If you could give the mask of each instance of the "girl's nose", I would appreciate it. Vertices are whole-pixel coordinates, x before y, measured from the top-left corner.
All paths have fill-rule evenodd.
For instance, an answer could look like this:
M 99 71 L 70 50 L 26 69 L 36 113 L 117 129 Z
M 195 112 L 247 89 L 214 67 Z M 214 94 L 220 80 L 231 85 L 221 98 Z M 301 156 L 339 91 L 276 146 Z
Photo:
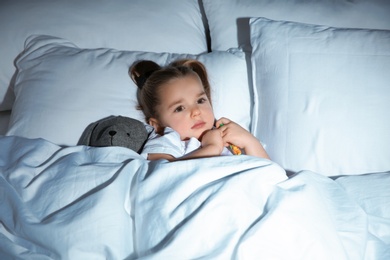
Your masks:
M 192 116 L 194 117 L 200 115 L 200 110 L 197 106 L 193 108 L 192 111 Z

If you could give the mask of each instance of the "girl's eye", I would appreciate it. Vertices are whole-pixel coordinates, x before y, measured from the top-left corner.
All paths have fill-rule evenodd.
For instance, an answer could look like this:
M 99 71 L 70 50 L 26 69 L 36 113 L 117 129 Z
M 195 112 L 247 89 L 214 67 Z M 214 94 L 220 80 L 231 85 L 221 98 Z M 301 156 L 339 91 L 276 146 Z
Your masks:
M 184 107 L 183 106 L 179 106 L 173 111 L 176 112 L 180 112 L 184 110 Z
M 197 103 L 200 104 L 202 104 L 206 102 L 208 100 L 205 98 L 202 98 L 198 99 Z

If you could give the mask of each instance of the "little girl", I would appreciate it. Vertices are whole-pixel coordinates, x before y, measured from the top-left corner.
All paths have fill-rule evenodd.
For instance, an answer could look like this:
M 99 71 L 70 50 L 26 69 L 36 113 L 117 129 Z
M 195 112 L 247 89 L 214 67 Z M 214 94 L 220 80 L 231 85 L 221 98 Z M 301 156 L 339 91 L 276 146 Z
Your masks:
M 215 120 L 211 102 L 210 87 L 206 70 L 203 64 L 196 60 L 185 59 L 176 61 L 165 67 L 161 67 L 152 61 L 143 60 L 138 62 L 130 68 L 129 75 L 138 87 L 138 99 L 139 107 L 144 113 L 146 122 L 155 129 L 150 136 L 144 147 L 142 155 L 149 160 L 166 159 L 170 161 L 181 159 L 186 159 L 208 157 L 232 154 L 227 148 L 231 143 L 239 147 L 248 155 L 269 158 L 261 143 L 249 132 L 234 122 L 226 118 Z

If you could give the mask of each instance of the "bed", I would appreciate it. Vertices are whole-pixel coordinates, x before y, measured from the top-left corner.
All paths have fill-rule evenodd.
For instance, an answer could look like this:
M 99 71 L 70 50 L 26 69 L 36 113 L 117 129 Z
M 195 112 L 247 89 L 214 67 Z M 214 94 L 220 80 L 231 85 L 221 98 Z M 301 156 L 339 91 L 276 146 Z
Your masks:
M 245 0 L 117 0 L 113 1 L 41 0 L 5 0 L 0 3 L 1 62 L 0 88 L 0 259 L 370 259 L 390 259 L 390 2 L 383 0 L 295 0 L 291 1 Z M 164 160 L 147 161 L 131 149 L 117 146 L 97 147 L 78 145 L 79 138 L 89 124 L 105 117 L 121 115 L 143 121 L 143 116 L 136 108 L 136 87 L 127 74 L 129 68 L 136 60 L 149 59 L 163 65 L 178 58 L 192 58 L 202 61 L 209 72 L 214 110 L 217 117 L 227 117 L 239 123 L 264 143 L 271 160 L 242 155 L 207 158 L 169 162 Z

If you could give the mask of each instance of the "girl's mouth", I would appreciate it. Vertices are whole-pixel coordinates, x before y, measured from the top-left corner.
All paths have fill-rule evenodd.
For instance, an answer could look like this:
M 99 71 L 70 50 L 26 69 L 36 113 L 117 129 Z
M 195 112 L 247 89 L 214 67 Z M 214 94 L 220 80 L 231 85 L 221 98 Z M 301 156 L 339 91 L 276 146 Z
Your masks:
M 191 129 L 198 129 L 203 128 L 206 123 L 204 122 L 198 122 L 192 126 Z

